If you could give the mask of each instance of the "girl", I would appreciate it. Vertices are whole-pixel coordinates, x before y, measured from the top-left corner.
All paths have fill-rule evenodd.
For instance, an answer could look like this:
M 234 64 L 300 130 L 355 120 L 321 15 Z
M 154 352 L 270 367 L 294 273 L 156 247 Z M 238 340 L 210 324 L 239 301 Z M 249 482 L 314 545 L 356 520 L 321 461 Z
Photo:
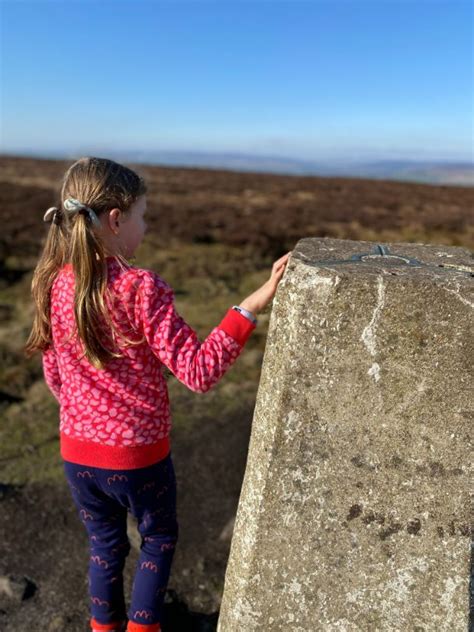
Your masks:
M 175 475 L 169 440 L 171 421 L 167 385 L 162 370 L 163 364 L 189 389 L 202 394 L 217 383 L 236 360 L 257 323 L 255 316 L 272 300 L 290 253 L 274 262 L 270 278 L 240 304 L 229 308 L 223 318 L 202 343 L 175 309 L 173 289 L 156 272 L 127 263 L 144 238 L 147 188 L 143 178 L 130 169 L 109 159 L 85 157 L 72 164 L 63 177 L 60 205 L 47 209 L 43 219 L 51 224 L 44 248 L 33 275 L 32 292 L 36 309 L 32 331 L 24 349 L 27 356 L 41 350 L 45 381 L 60 405 L 60 450 L 65 474 L 79 517 L 87 532 L 90 549 L 89 564 L 90 624 L 93 631 L 159 632 L 166 586 L 178 536 Z M 122 571 L 131 546 L 127 537 L 127 511 L 135 517 L 142 542 L 128 612 L 125 607 Z

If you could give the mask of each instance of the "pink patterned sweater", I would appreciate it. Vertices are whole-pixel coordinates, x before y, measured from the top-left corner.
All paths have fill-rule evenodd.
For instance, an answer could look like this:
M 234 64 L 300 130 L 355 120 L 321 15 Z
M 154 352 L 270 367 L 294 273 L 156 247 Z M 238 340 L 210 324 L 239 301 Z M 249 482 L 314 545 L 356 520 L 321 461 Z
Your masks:
M 60 449 L 63 459 L 89 466 L 117 469 L 132 469 L 147 466 L 166 457 L 170 450 L 169 437 L 171 418 L 167 384 L 162 371 L 164 365 L 187 387 L 197 393 L 204 393 L 219 381 L 237 358 L 256 325 L 231 307 L 202 343 L 196 333 L 175 310 L 173 289 L 155 272 L 130 265 L 124 266 L 114 257 L 107 257 L 109 295 L 106 300 L 110 316 L 120 332 L 133 340 L 139 340 L 143 334 L 146 340 L 137 346 L 128 346 L 114 335 L 116 348 L 124 357 L 112 359 L 102 371 L 94 368 L 83 355 L 83 342 L 74 335 L 67 341 L 70 331 L 75 332 L 73 305 L 75 280 L 71 264 L 67 264 L 58 272 L 51 289 L 51 324 L 53 344 L 42 354 L 43 369 L 46 383 L 60 405 Z

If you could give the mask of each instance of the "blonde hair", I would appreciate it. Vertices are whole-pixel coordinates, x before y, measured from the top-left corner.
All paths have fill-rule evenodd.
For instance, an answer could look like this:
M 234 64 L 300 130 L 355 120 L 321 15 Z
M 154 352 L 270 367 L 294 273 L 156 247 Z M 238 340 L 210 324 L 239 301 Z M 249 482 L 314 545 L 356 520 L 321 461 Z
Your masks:
M 52 220 L 43 250 L 33 274 L 31 291 L 35 306 L 35 312 L 32 330 L 23 350 L 27 358 L 39 351 L 44 351 L 52 344 L 50 302 L 50 293 L 53 282 L 59 270 L 67 263 L 71 263 L 75 279 L 74 316 L 78 335 L 84 346 L 84 354 L 92 365 L 101 370 L 110 359 L 122 356 L 110 350 L 105 346 L 98 334 L 103 328 L 101 322 L 103 317 L 113 332 L 117 331 L 109 316 L 105 301 L 107 291 L 107 273 L 106 248 L 99 235 L 94 232 L 92 220 L 81 212 L 70 214 L 64 210 L 64 201 L 71 196 L 93 210 L 98 217 L 114 208 L 118 208 L 127 216 L 131 206 L 139 197 L 148 191 L 144 179 L 132 170 L 112 160 L 94 157 L 82 157 L 71 165 L 63 176 L 60 194 L 61 204 L 57 205 L 59 221 Z M 130 340 L 118 332 L 118 336 L 130 344 L 139 344 L 143 341 Z M 122 255 L 116 254 L 120 265 L 129 265 Z

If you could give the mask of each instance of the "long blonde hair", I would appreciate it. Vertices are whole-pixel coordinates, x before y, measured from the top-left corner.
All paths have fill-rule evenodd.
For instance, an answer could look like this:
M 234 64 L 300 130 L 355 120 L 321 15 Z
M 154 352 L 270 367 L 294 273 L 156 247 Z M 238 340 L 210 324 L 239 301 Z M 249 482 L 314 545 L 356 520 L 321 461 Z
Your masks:
M 127 216 L 131 206 L 139 197 L 148 191 L 144 179 L 132 170 L 112 160 L 94 157 L 82 157 L 69 167 L 63 177 L 60 194 L 61 203 L 57 205 L 60 222 L 52 221 L 48 232 L 43 250 L 33 274 L 31 291 L 35 306 L 35 315 L 32 329 L 23 351 L 28 358 L 36 352 L 48 349 L 52 343 L 50 303 L 50 293 L 53 282 L 59 270 L 67 263 L 71 263 L 75 279 L 74 316 L 78 335 L 84 345 L 84 354 L 92 365 L 101 370 L 109 360 L 122 355 L 106 348 L 98 333 L 103 330 L 102 317 L 108 323 L 109 329 L 130 344 L 138 344 L 142 341 L 130 340 L 117 331 L 109 315 L 105 300 L 107 289 L 107 272 L 106 249 L 99 235 L 94 232 L 91 220 L 82 213 L 70 214 L 64 210 L 64 201 L 68 198 L 75 198 L 93 210 L 98 217 L 114 208 L 118 208 Z M 127 261 L 122 255 L 117 254 L 118 263 L 127 265 Z

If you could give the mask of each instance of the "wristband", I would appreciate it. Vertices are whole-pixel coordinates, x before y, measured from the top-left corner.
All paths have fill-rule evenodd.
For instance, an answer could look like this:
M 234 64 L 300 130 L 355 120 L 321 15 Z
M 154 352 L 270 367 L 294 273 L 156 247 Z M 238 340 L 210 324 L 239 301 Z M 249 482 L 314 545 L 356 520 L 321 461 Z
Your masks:
M 231 308 L 239 312 L 248 319 L 255 324 L 257 324 L 257 320 L 251 312 L 237 305 L 235 305 Z

